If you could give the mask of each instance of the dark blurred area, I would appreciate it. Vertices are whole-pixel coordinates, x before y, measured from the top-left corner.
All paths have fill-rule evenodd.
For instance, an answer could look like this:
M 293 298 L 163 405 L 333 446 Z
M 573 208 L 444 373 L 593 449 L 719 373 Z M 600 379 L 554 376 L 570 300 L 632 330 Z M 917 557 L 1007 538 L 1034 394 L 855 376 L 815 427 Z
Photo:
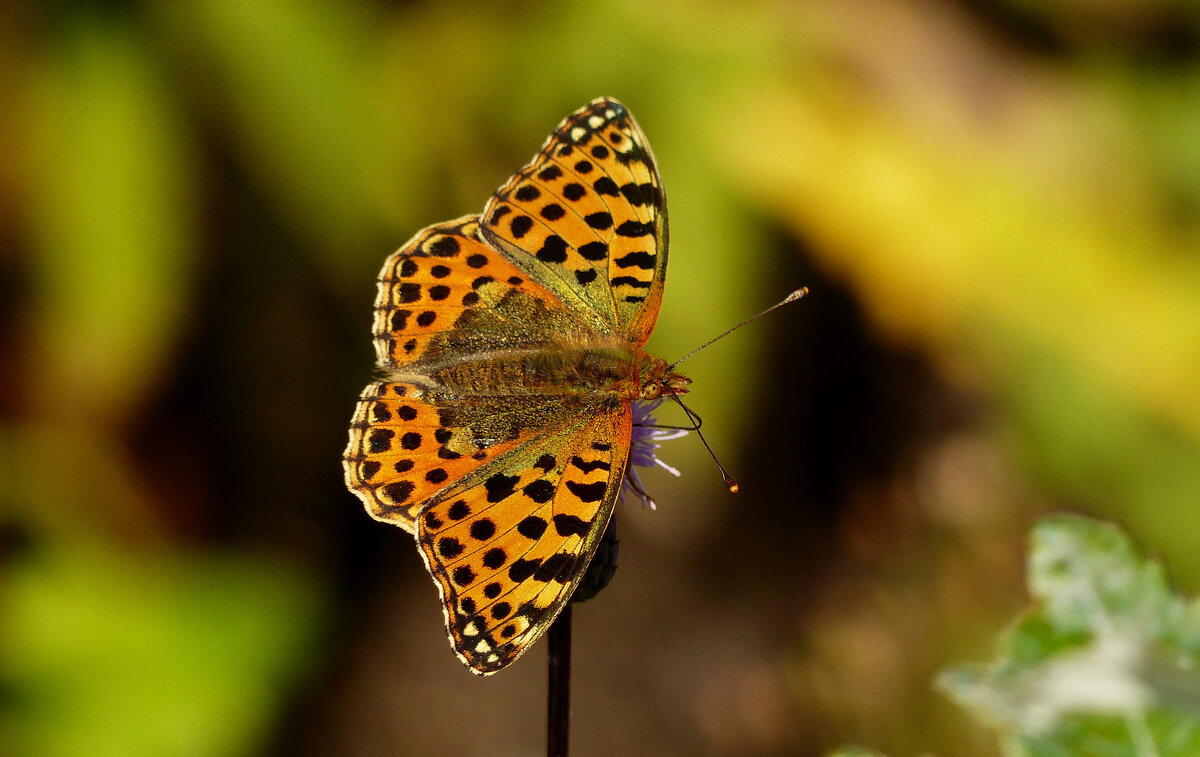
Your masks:
M 1162 556 L 1185 591 L 1200 584 L 1200 4 L 1183 0 L 982 0 L 648 3 L 293 2 L 0 2 L 0 750 L 11 755 L 534 755 L 544 751 L 545 643 L 495 677 L 476 679 L 451 654 L 436 593 L 409 534 L 371 520 L 344 487 L 339 462 L 356 396 L 373 375 L 369 326 L 377 271 L 384 258 L 424 225 L 478 210 L 567 113 L 604 94 L 631 108 L 653 145 L 667 189 L 673 248 L 664 303 L 650 352 L 671 360 L 803 284 L 812 294 L 689 360 L 693 405 L 742 492 L 730 497 L 698 439 L 671 441 L 659 454 L 684 476 L 646 475 L 659 509 L 621 509 L 621 567 L 609 588 L 574 612 L 574 754 L 814 755 L 851 741 L 891 754 L 997 754 L 994 740 L 930 687 L 936 670 L 952 661 L 987 656 L 996 631 L 1022 607 L 1022 536 L 1036 516 L 1062 507 L 1117 520 Z

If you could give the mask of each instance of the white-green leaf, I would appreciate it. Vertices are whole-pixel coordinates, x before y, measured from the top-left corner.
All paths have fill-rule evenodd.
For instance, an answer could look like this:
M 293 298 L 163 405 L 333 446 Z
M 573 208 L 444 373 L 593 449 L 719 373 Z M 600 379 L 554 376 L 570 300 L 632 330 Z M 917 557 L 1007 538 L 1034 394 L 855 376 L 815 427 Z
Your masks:
M 1110 757 L 1168 757 L 1200 754 L 1200 672 L 1197 668 L 1200 608 L 1171 589 L 1162 564 L 1146 558 L 1118 527 L 1079 516 L 1063 515 L 1046 518 L 1033 529 L 1027 566 L 1029 589 L 1036 603 L 1001 636 L 996 660 L 986 665 L 962 665 L 944 671 L 937 681 L 940 689 L 982 721 L 1000 731 L 1005 753 L 1025 757 L 1091 755 Z

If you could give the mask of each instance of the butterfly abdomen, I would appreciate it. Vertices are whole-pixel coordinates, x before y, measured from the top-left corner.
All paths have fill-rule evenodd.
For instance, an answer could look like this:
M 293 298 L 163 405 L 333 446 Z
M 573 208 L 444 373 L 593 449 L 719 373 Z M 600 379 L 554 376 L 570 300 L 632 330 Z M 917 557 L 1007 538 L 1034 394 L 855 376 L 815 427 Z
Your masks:
M 482 353 L 429 372 L 434 383 L 457 395 L 480 396 L 579 395 L 595 399 L 599 395 L 608 393 L 617 398 L 630 399 L 638 395 L 640 356 L 634 348 L 584 346 L 559 346 Z

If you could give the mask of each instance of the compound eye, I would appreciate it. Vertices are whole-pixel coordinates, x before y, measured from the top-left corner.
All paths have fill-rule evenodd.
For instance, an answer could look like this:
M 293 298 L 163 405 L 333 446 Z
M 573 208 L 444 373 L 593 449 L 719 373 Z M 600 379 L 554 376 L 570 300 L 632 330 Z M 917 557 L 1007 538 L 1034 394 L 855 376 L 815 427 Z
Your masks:
M 647 383 L 643 386 L 641 395 L 643 399 L 651 400 L 659 398 L 662 393 L 662 387 L 657 381 L 652 381 Z

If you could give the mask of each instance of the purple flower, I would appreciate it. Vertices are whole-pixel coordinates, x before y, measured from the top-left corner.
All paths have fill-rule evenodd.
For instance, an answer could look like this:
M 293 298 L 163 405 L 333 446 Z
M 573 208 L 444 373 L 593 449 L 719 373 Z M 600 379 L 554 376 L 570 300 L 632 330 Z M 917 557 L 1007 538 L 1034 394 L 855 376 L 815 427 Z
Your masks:
M 663 428 L 657 427 L 653 413 L 664 400 L 660 399 L 651 402 L 635 401 L 632 407 L 632 431 L 631 452 L 627 463 L 620 498 L 623 503 L 625 492 L 641 500 L 643 507 L 656 508 L 656 502 L 646 491 L 635 469 L 636 467 L 661 468 L 676 476 L 681 475 L 678 470 L 659 459 L 656 453 L 662 442 L 682 437 L 690 433 L 685 429 Z

